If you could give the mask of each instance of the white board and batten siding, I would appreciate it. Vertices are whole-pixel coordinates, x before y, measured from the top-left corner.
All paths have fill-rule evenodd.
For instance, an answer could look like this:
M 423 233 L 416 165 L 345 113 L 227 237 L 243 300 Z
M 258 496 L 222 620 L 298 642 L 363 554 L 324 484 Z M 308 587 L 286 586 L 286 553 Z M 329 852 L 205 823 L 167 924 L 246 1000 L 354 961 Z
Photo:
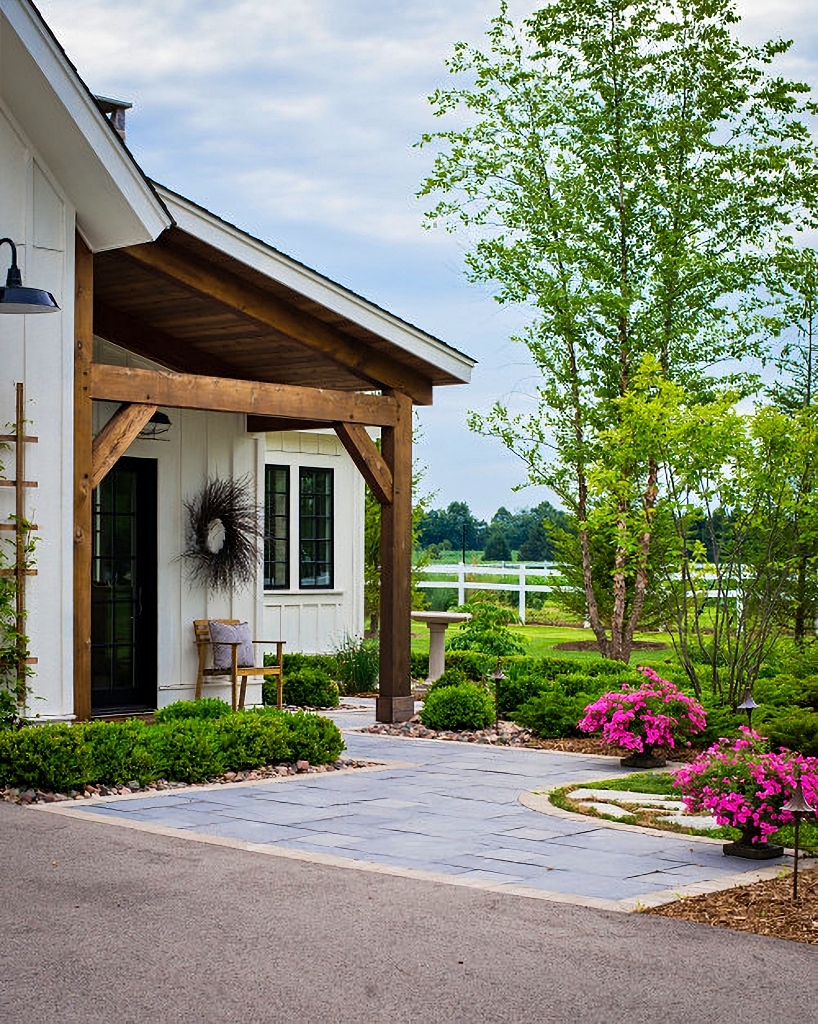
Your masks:
M 0 316 L 0 434 L 16 419 L 15 384 L 21 382 L 25 385 L 27 432 L 39 437 L 39 444 L 26 444 L 26 477 L 39 485 L 26 491 L 26 517 L 38 526 L 34 558 L 38 575 L 27 580 L 27 627 L 32 655 L 38 659 L 31 682 L 35 694 L 29 712 L 42 720 L 65 719 L 73 713 L 73 663 L 72 620 L 73 594 L 73 351 L 74 209 L 0 96 L 0 237 L 9 237 L 15 242 L 24 285 L 50 290 L 62 310 L 44 316 Z M 15 489 L 3 486 L 0 490 L 0 522 L 8 523 L 15 507 Z M 0 452 L 4 479 L 14 479 L 14 445 Z M 13 564 L 12 533 L 0 533 L 5 565 Z M 0 248 L 0 271 L 4 283 L 12 252 L 6 244 Z
M 245 432 L 244 416 L 240 415 L 163 408 L 172 423 L 168 432 L 155 440 L 139 437 L 128 450 L 127 456 L 157 460 L 158 516 L 158 706 L 194 696 L 197 661 L 192 625 L 196 618 L 234 618 L 249 622 L 255 638 L 286 641 L 285 651 L 325 652 L 331 650 L 346 633 L 360 635 L 363 628 L 363 532 L 364 494 L 362 478 L 333 433 L 301 432 L 250 435 Z M 255 586 L 228 593 L 215 593 L 189 579 L 183 555 L 188 539 L 188 521 L 184 503 L 197 497 L 208 478 L 246 478 L 255 483 L 258 503 L 263 507 L 265 464 L 290 466 L 291 481 L 290 522 L 290 580 L 298 581 L 298 467 L 333 468 L 335 545 L 334 586 L 331 590 L 264 591 L 261 564 Z M 105 363 L 150 368 L 156 365 L 99 339 L 95 359 Z M 118 405 L 95 402 L 94 433 L 99 431 Z M 204 694 L 229 699 L 229 686 L 218 680 L 205 683 Z M 261 679 L 248 678 L 248 705 L 261 702 Z

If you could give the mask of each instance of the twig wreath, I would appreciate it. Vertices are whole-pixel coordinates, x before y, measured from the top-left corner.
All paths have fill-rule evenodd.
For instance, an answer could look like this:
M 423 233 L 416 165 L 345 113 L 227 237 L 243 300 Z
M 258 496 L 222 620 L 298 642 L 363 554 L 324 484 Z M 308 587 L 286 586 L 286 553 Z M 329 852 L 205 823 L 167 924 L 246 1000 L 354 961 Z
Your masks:
M 190 530 L 190 544 L 183 554 L 188 563 L 188 575 L 192 582 L 201 584 L 212 590 L 233 590 L 250 585 L 255 581 L 259 554 L 259 542 L 263 535 L 260 525 L 260 511 L 248 476 L 237 480 L 216 478 L 209 480 L 199 495 L 185 504 Z M 222 543 L 218 544 L 218 534 L 223 536 Z

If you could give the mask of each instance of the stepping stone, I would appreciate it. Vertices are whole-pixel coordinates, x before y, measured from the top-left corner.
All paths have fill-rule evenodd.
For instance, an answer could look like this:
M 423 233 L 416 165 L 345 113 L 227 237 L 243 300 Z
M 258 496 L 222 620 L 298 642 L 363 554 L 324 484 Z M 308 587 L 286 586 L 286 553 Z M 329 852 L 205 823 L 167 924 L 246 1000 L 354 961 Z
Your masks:
M 674 806 L 681 801 L 676 801 L 664 794 L 652 794 L 627 790 L 585 789 L 575 789 L 568 795 L 570 799 L 583 801 L 592 799 L 650 805 L 661 805 L 666 802 L 671 802 Z
M 684 814 L 672 814 L 674 815 L 662 816 L 657 820 L 697 829 L 714 829 L 719 827 L 718 822 L 711 816 Z
M 613 818 L 624 818 L 632 816 L 632 812 L 612 803 L 594 802 L 584 802 L 586 806 L 590 807 L 601 813 Z

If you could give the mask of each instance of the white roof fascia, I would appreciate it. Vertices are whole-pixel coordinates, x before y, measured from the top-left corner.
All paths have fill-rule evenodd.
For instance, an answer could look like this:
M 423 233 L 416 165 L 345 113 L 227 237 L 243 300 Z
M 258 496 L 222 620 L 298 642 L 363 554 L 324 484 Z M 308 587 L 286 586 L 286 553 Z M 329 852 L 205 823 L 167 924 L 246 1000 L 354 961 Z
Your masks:
M 407 352 L 464 383 L 468 383 L 476 361 L 416 327 L 403 321 L 336 283 L 215 216 L 201 207 L 155 183 L 157 190 L 180 229 L 221 251 L 251 268 L 284 285 L 381 337 Z
M 78 227 L 94 252 L 152 241 L 173 223 L 159 198 L 99 108 L 64 53 L 28 0 L 0 0 L 2 59 L 0 63 L 0 94 L 76 209 Z

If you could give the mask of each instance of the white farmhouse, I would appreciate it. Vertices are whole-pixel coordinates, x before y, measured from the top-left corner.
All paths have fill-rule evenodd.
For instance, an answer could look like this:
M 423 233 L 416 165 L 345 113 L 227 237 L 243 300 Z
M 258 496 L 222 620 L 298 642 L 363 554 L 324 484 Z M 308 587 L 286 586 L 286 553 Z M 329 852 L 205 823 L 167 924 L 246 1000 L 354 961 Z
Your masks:
M 29 638 L 29 714 L 46 721 L 148 711 L 193 694 L 197 668 L 193 620 L 226 618 L 247 621 L 256 637 L 286 640 L 287 650 L 321 651 L 363 628 L 363 479 L 369 483 L 383 507 L 380 721 L 402 720 L 410 716 L 409 615 L 412 405 L 431 403 L 434 386 L 467 383 L 473 360 L 147 178 L 122 142 L 125 104 L 93 97 L 29 0 L 0 0 L 0 238 L 0 287 L 15 252 L 24 287 L 50 291 L 59 309 L 42 315 L 18 311 L 13 277 L 0 292 L 0 430 L 15 430 L 19 393 L 26 402 L 20 432 L 38 441 L 11 441 L 1 453 L 0 518 L 4 573 L 23 571 L 14 548 L 17 512 L 36 524 L 36 574 L 17 578 L 25 592 L 25 632 Z M 264 510 L 263 558 L 256 558 L 249 583 L 217 586 L 208 575 L 209 558 L 224 551 L 223 524 L 215 523 L 199 563 L 184 555 L 191 546 L 190 506 L 212 481 L 233 485 Z M 207 694 L 227 696 L 228 683 L 206 683 Z M 251 678 L 248 703 L 260 701 L 260 683 Z M 380 430 L 380 450 L 370 438 Z

